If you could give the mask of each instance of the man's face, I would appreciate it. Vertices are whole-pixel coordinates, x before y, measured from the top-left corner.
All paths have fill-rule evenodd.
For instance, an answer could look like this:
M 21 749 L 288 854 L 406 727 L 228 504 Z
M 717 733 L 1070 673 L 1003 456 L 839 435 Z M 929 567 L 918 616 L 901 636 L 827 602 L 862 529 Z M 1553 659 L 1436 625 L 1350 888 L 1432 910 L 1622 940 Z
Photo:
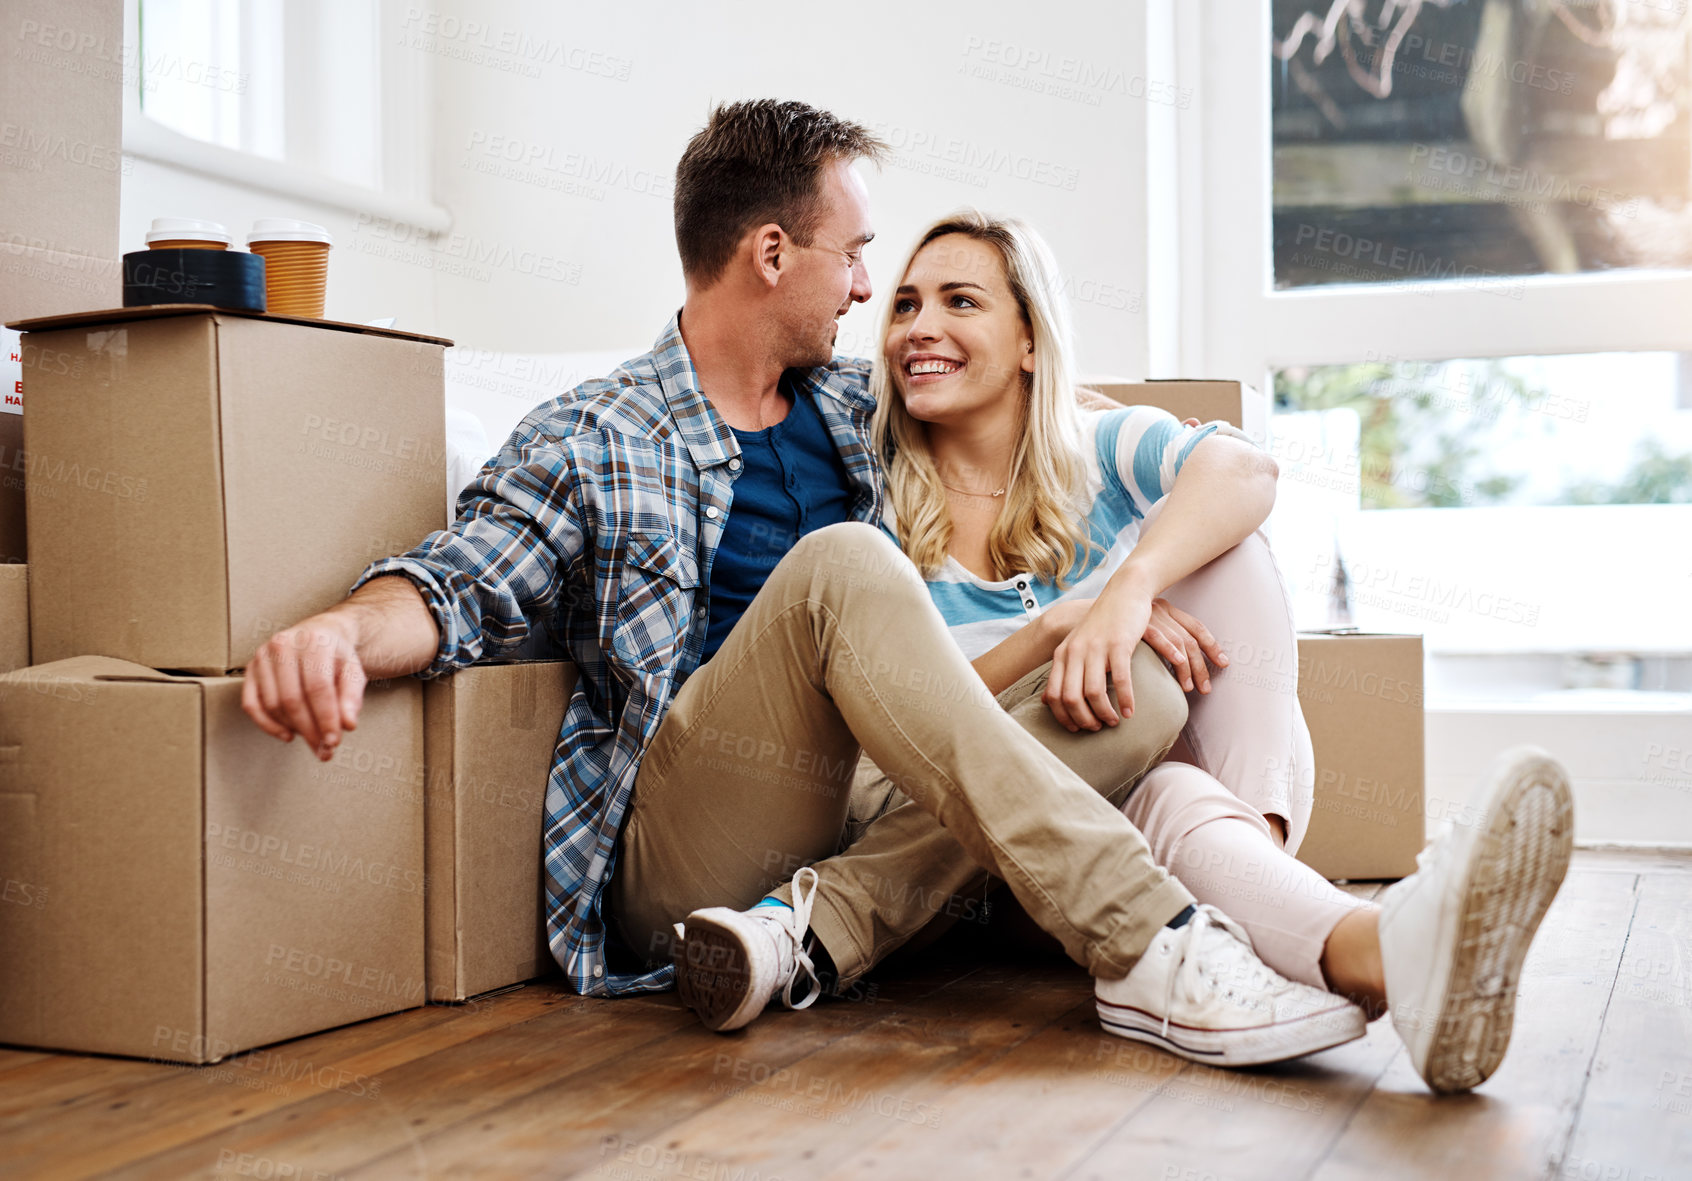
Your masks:
M 810 246 L 793 246 L 783 260 L 785 273 L 779 289 L 782 295 L 781 327 L 787 367 L 809 367 L 829 364 L 833 357 L 839 319 L 856 303 L 866 302 L 873 294 L 863 259 L 863 247 L 874 237 L 869 220 L 867 186 L 847 161 L 835 161 L 824 169 L 820 197 L 824 209 Z

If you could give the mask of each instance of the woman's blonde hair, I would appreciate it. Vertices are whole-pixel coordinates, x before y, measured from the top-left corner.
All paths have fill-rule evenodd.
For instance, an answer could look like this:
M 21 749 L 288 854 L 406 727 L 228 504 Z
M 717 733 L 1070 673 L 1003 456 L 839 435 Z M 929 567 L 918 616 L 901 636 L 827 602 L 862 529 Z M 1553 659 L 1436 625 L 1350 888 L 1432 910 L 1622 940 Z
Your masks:
M 1078 447 L 1079 417 L 1073 381 L 1071 327 L 1061 277 L 1047 244 L 1021 220 L 992 217 L 970 208 L 938 220 L 922 233 L 900 272 L 903 279 L 916 255 L 935 239 L 955 234 L 988 244 L 998 252 L 1013 296 L 1033 339 L 1034 373 L 1022 373 L 1026 396 L 1009 475 L 1005 505 L 989 536 L 988 550 L 996 580 L 1024 571 L 1062 584 L 1090 542 L 1075 505 L 1084 481 L 1084 462 Z M 875 445 L 884 465 L 887 493 L 904 551 L 926 576 L 932 576 L 945 562 L 953 531 L 949 505 L 927 440 L 926 427 L 906 410 L 884 356 L 877 357 L 870 387 L 877 404 L 871 424 Z M 885 342 L 898 299 L 890 297 L 881 321 L 881 341 Z

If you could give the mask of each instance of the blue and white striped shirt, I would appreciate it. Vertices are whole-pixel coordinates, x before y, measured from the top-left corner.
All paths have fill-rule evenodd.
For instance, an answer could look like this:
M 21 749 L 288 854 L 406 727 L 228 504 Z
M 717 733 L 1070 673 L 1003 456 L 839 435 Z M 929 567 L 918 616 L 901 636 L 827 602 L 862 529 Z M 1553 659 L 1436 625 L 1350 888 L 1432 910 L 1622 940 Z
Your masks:
M 607 972 L 602 898 L 642 757 L 682 682 L 699 665 L 709 617 L 708 578 L 742 468 L 735 434 L 703 397 L 676 318 L 649 353 L 534 409 L 459 497 L 457 520 L 407 553 L 371 564 L 353 588 L 381 575 L 405 575 L 419 588 L 439 628 L 440 646 L 424 677 L 438 677 L 511 650 L 538 624 L 549 629 L 582 671 L 562 724 L 546 794 L 543 842 L 549 945 L 577 992 L 605 997 L 671 988 L 674 967 L 616 976 Z M 827 367 L 789 371 L 787 378 L 810 395 L 845 465 L 850 485 L 849 519 L 878 521 L 883 485 L 869 434 L 868 362 L 839 357 Z
M 1080 555 L 1065 590 L 1055 582 L 1022 572 L 1000 582 L 977 577 L 951 556 L 928 581 L 930 593 L 961 649 L 973 661 L 1034 620 L 1054 603 L 1068 599 L 1096 598 L 1139 540 L 1141 521 L 1152 504 L 1168 494 L 1182 465 L 1198 442 L 1220 428 L 1214 423 L 1195 428 L 1185 427 L 1164 410 L 1146 406 L 1082 412 L 1082 447 L 1086 468 L 1085 486 L 1076 509 L 1094 546 Z M 883 528 L 899 539 L 890 504 L 884 511 Z

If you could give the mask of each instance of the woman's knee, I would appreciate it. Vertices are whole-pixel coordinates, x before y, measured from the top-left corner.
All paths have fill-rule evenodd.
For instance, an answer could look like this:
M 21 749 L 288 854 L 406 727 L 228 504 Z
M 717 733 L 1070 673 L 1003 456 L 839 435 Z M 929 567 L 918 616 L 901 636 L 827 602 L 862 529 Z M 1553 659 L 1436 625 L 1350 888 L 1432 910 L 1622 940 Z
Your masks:
M 1164 762 L 1147 773 L 1123 807 L 1124 814 L 1143 833 L 1158 864 L 1169 867 L 1183 840 L 1197 828 L 1216 820 L 1235 819 L 1249 823 L 1267 839 L 1270 831 L 1262 815 L 1203 770 L 1186 764 Z

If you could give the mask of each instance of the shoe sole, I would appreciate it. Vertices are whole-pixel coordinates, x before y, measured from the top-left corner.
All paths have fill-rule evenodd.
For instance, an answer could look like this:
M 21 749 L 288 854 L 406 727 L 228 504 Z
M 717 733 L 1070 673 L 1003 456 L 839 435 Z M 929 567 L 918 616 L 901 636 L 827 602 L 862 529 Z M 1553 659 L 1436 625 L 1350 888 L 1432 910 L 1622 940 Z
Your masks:
M 1227 1067 L 1240 1067 L 1273 1063 L 1317 1052 L 1361 1038 L 1367 1030 L 1363 1011 L 1348 1003 L 1337 1003 L 1334 1008 L 1270 1026 L 1231 1030 L 1208 1030 L 1170 1023 L 1168 1037 L 1163 1034 L 1163 1019 L 1143 1010 L 1099 1000 L 1096 1008 L 1105 1031 L 1123 1038 L 1149 1043 L 1192 1061 Z
M 1532 756 L 1515 764 L 1473 854 L 1459 912 L 1459 935 L 1422 1077 L 1436 1093 L 1466 1092 L 1484 1082 L 1499 1066 L 1510 1041 L 1520 972 L 1536 932 L 1566 875 L 1572 852 L 1572 794 L 1561 766 L 1546 756 Z
M 777 971 L 775 964 L 759 965 L 749 961 L 748 947 L 757 945 L 747 938 L 744 916 L 736 912 L 715 908 L 690 914 L 684 924 L 684 934 L 673 952 L 678 994 L 683 1004 L 694 1011 L 709 1030 L 727 1033 L 749 1024 L 762 1010 L 767 997 L 761 1001 L 753 995 L 753 981 L 761 965 L 771 976 Z

